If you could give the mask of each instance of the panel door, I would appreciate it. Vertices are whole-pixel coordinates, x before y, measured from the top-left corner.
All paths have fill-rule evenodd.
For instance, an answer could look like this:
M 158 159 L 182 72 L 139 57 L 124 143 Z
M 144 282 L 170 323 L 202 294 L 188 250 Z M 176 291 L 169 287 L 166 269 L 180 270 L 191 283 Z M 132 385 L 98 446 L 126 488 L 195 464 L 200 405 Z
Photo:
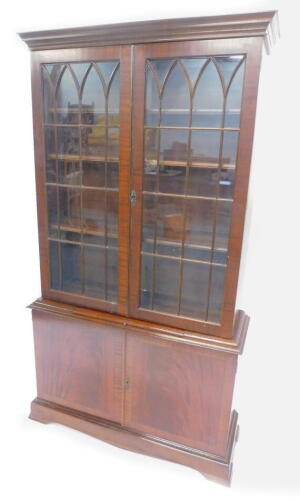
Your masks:
M 37 397 L 71 408 L 96 415 L 120 423 L 122 418 L 124 383 L 123 377 L 124 335 L 120 329 L 69 318 L 65 318 L 42 312 L 33 311 L 33 321 L 36 359 L 37 385 Z
M 128 100 L 131 85 L 128 68 L 129 50 L 116 47 L 67 51 L 51 51 L 34 55 L 34 74 L 33 87 L 35 120 L 36 126 L 37 176 L 39 185 L 42 274 L 44 296 L 78 304 L 124 313 L 127 308 L 127 272 L 123 272 L 127 265 L 128 233 L 128 200 L 129 152 L 128 145 L 130 134 L 130 104 Z
M 250 161 L 261 45 L 261 41 L 256 39 L 239 39 L 155 44 L 137 47 L 135 51 L 133 140 L 133 189 L 136 194 L 136 202 L 132 209 L 132 220 L 131 303 L 130 311 L 136 317 L 226 337 L 232 335 L 232 328 Z
M 226 449 L 231 409 L 231 404 L 236 366 L 236 356 L 234 355 L 169 341 L 163 341 L 136 334 L 129 334 L 127 340 L 126 363 L 126 372 L 127 382 L 125 419 L 127 426 L 136 430 L 188 446 L 220 455 L 224 455 Z

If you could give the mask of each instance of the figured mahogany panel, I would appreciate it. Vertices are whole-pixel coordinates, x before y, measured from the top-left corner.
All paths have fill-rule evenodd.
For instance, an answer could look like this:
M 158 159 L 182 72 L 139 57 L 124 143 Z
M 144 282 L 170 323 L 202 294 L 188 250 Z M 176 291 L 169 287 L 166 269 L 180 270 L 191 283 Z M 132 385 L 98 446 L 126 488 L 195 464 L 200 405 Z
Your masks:
M 126 395 L 125 423 L 127 427 L 218 455 L 224 456 L 226 450 L 230 420 L 232 395 L 237 359 L 234 355 L 203 348 L 168 342 L 144 336 L 140 334 L 128 334 L 127 342 L 126 371 L 127 388 Z
M 121 422 L 123 399 L 123 376 L 124 336 L 121 329 L 68 318 L 62 318 L 55 315 L 37 311 L 33 311 L 33 320 L 36 360 L 37 382 L 37 391 L 38 397 L 72 408 L 105 418 L 117 422 Z

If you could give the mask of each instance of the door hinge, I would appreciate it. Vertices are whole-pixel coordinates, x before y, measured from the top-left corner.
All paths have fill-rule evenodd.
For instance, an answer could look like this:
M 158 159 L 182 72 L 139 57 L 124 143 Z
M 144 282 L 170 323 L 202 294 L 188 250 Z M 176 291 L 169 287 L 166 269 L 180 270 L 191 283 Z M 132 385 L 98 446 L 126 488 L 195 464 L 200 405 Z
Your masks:
M 125 381 L 125 389 L 127 390 L 129 387 L 129 381 L 127 378 Z
M 132 206 L 135 206 L 137 199 L 136 191 L 134 190 L 132 191 L 131 192 L 130 197 L 130 201 Z

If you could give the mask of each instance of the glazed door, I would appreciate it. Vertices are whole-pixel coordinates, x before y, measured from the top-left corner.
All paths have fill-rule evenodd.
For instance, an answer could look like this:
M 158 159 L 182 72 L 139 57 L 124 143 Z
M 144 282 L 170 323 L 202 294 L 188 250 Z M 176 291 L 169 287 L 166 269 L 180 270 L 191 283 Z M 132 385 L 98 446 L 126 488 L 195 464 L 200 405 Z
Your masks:
M 39 53 L 34 56 L 35 72 L 33 96 L 36 100 L 35 115 L 36 128 L 37 174 L 39 189 L 42 274 L 44 296 L 77 304 L 123 313 L 127 312 L 128 186 L 129 169 L 130 105 L 128 99 L 131 87 L 129 65 L 130 50 L 126 48 L 105 48 Z M 41 152 L 41 142 L 45 146 Z
M 155 44 L 135 47 L 134 87 L 132 217 L 131 304 L 130 311 L 133 316 L 206 333 L 224 336 L 231 336 L 240 255 L 251 149 L 261 45 L 260 39 L 247 39 L 204 41 Z

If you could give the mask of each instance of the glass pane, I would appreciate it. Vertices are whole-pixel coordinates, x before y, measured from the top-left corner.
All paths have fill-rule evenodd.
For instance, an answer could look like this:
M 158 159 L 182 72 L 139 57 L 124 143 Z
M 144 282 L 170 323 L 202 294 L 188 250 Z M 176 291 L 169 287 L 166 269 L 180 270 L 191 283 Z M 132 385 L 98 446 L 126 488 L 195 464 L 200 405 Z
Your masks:
M 186 172 L 186 167 L 172 166 L 166 165 L 162 165 L 159 169 L 159 188 L 160 192 L 167 193 L 182 194 L 184 193 Z
M 100 298 L 104 299 L 105 295 L 105 249 L 89 246 L 83 246 L 84 264 L 84 294 L 88 296 Z
M 243 85 L 244 75 L 244 69 L 245 63 L 243 62 L 237 71 L 228 90 L 226 102 L 225 127 L 239 127 L 240 121 L 241 104 L 242 96 Z
M 55 241 L 49 241 L 49 248 L 50 270 L 50 287 L 53 289 L 58 289 L 59 287 L 59 252 L 58 247 L 59 243 Z
M 145 120 L 145 124 L 152 126 L 158 126 L 159 122 L 159 112 L 160 104 L 159 93 L 159 89 L 156 81 L 153 76 L 153 73 L 148 64 L 147 68 L 146 92 L 146 99 Z
M 220 323 L 221 319 L 221 315 L 223 303 L 223 297 L 224 281 L 225 277 L 226 267 L 218 266 L 212 266 L 211 287 L 209 301 L 208 316 L 207 320 L 216 323 Z
M 105 61 L 96 63 L 96 64 L 105 82 L 107 89 L 109 85 L 113 74 L 115 70 L 118 63 L 117 61 Z
M 81 246 L 76 244 L 66 243 L 60 243 L 61 251 L 62 277 L 62 290 L 66 292 L 78 294 L 82 293 L 81 292 Z
M 242 55 L 219 56 L 148 61 L 145 97 L 145 118 L 142 231 L 141 280 L 140 307 L 211 322 L 220 322 L 221 314 L 231 218 L 239 130 L 225 130 L 238 127 L 241 101 L 244 64 Z
M 193 89 L 201 70 L 206 62 L 207 62 L 207 58 L 193 58 L 191 59 L 181 59 L 182 64 L 183 64 L 186 71 L 190 80 L 191 86 Z
M 118 186 L 119 166 L 118 162 L 113 162 L 113 161 L 107 163 L 107 186 L 111 188 L 117 188 Z
M 161 125 L 166 126 L 188 126 L 190 118 L 190 93 L 188 83 L 188 81 L 180 64 L 178 62 L 172 69 L 169 75 L 162 93 L 161 106 Z
M 57 120 L 58 122 L 67 124 L 79 122 L 79 105 L 78 90 L 75 83 L 73 76 L 69 68 L 66 65 L 59 82 L 56 94 Z
M 79 156 L 79 129 L 74 127 L 57 127 L 57 151 L 58 155 L 75 156 Z
M 118 257 L 116 249 L 110 248 L 107 251 L 108 268 L 107 275 L 107 282 L 108 280 L 107 289 L 107 300 L 114 302 L 117 302 L 117 286 L 118 264 Z
M 107 145 L 106 129 L 103 127 L 90 126 L 92 127 L 83 127 L 81 131 L 81 142 L 82 156 L 94 158 L 100 160 L 104 160 L 106 155 L 106 143 Z
M 102 187 L 105 186 L 105 162 L 89 161 L 82 161 L 82 182 L 84 186 Z
M 58 183 L 63 184 L 69 184 L 74 185 L 81 184 L 81 176 L 80 161 L 58 160 Z
M 108 131 L 108 136 L 107 157 L 108 161 L 114 161 L 118 160 L 119 156 L 119 129 L 117 128 L 109 128 Z
M 222 159 L 222 163 L 224 167 L 234 167 L 236 163 L 237 148 L 238 142 L 238 132 L 232 131 L 226 131 L 225 133 L 224 131 L 223 144 Z
M 153 309 L 158 311 L 174 313 L 177 314 L 178 304 L 179 276 L 180 268 L 180 261 L 167 258 L 162 258 L 156 257 L 155 262 L 155 287 L 153 305 Z
M 213 62 L 211 60 L 205 69 L 197 84 L 193 101 L 193 111 L 192 126 L 211 127 L 222 127 L 223 103 L 223 90 L 219 74 Z
M 57 190 L 55 186 L 48 186 L 47 189 L 47 200 L 48 222 L 48 231 L 49 237 L 52 237 L 57 238 L 58 236 L 58 228 L 57 205 Z
M 220 131 L 204 130 L 193 130 L 191 140 L 191 161 L 192 165 L 203 166 L 201 165 L 212 164 L 218 166 L 219 161 L 220 149 L 221 133 Z
M 94 244 L 105 245 L 105 231 L 106 195 L 105 191 L 94 190 L 92 189 L 83 190 L 82 197 L 82 212 L 83 234 L 83 241 Z
M 82 85 L 84 77 L 85 77 L 90 66 L 90 63 L 73 63 L 69 66 L 71 66 L 72 70 L 74 73 L 76 78 L 79 85 L 80 86 Z
M 157 181 L 157 169 L 158 147 L 158 139 L 159 135 L 158 130 L 152 129 L 145 129 L 144 150 L 144 175 L 143 190 L 152 192 L 156 191 Z
M 215 247 L 217 248 L 219 247 L 227 249 L 230 226 L 232 206 L 232 203 L 229 201 L 218 201 L 217 206 L 216 226 L 215 243 Z
M 44 109 L 44 117 L 45 123 L 51 123 L 55 122 L 55 100 L 54 96 L 55 92 L 55 87 L 48 72 L 44 66 L 42 73 L 43 81 L 44 103 L 43 101 Z
M 118 243 L 117 238 L 118 240 L 118 203 L 119 201 L 118 197 L 118 193 L 113 191 L 107 191 L 107 205 L 106 209 L 107 213 L 107 245 L 115 247 Z
M 103 86 L 101 79 L 94 66 L 92 66 L 84 83 L 83 91 L 82 96 L 82 116 L 81 114 L 82 123 L 87 124 L 105 125 L 105 98 Z
M 78 241 L 80 240 L 81 226 L 81 193 L 79 189 L 59 187 L 59 206 L 60 228 L 60 239 L 67 240 Z
M 187 202 L 187 214 L 185 230 L 185 235 L 184 258 L 209 261 L 211 254 L 211 248 L 213 236 L 213 228 L 215 212 L 215 201 L 211 200 L 195 199 L 189 199 Z
M 220 70 L 224 81 L 225 87 L 226 89 L 230 83 L 231 79 L 232 78 L 237 67 L 240 63 L 244 56 L 240 55 L 234 55 L 232 56 L 219 56 L 215 57 L 215 59 Z
M 153 271 L 153 257 L 146 255 L 142 255 L 141 266 L 141 282 L 140 301 L 140 305 L 144 308 L 151 309 L 152 305 L 152 293 Z
M 119 125 L 119 117 L 120 95 L 120 72 L 118 68 L 113 76 L 111 83 L 110 81 L 110 86 L 108 98 L 108 125 Z
M 152 68 L 154 74 L 157 80 L 161 90 L 163 86 L 167 76 L 174 62 L 174 60 L 161 59 L 162 60 L 154 60 L 148 61 L 148 64 L 150 64 Z
M 42 67 L 44 86 L 45 160 L 46 171 L 49 238 L 57 240 L 49 242 L 49 257 L 51 284 L 52 288 L 76 294 L 83 294 L 112 302 L 117 301 L 118 285 L 118 212 L 119 128 L 120 86 L 118 61 L 106 61 L 48 65 Z
M 179 165 L 186 164 L 188 157 L 188 130 L 181 130 L 163 129 L 160 133 L 160 164 L 162 165 L 166 164 L 171 165 Z
M 207 294 L 209 278 L 209 273 L 210 265 L 192 262 L 183 262 L 183 274 L 182 293 L 180 313 L 183 315 L 188 317 L 205 319 L 207 307 Z

